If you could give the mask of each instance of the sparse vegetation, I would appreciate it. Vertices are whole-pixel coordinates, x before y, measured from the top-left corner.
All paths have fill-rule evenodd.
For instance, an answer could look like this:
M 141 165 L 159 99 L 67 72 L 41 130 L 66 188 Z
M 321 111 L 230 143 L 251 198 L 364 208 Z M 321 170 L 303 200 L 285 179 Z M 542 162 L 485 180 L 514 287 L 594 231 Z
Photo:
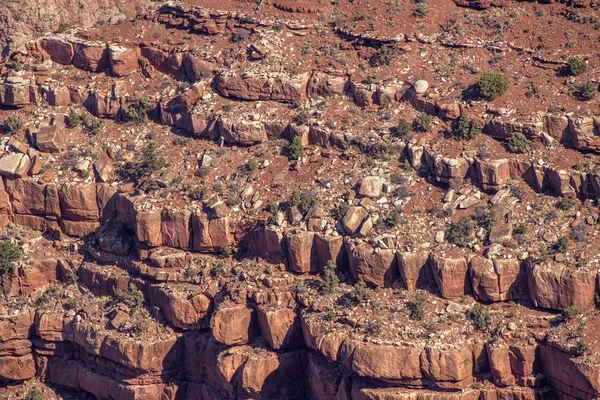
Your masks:
M 582 74 L 586 71 L 587 67 L 587 65 L 585 61 L 580 59 L 576 57 L 571 57 L 567 62 L 567 66 L 568 74 L 573 76 L 577 76 Z
M 12 135 L 16 133 L 22 128 L 24 124 L 22 120 L 17 117 L 9 116 L 4 122 L 3 127 L 2 125 L 2 130 L 5 134 Z
M 459 118 L 452 123 L 452 132 L 454 137 L 459 140 L 470 140 L 476 138 L 480 131 L 480 127 L 477 121 L 468 118 L 466 114 L 462 113 Z
M 425 113 L 421 113 L 413 122 L 413 129 L 417 132 L 428 132 L 431 128 L 432 117 L 429 114 Z
M 499 73 L 486 72 L 482 74 L 477 84 L 478 92 L 481 98 L 486 99 L 484 100 L 492 101 L 503 95 L 507 91 L 508 87 L 508 82 L 506 78 L 503 74 Z
M 414 297 L 412 302 L 409 305 L 409 318 L 412 320 L 421 320 L 424 318 L 425 312 L 424 306 L 426 301 L 425 296 L 421 292 L 417 292 Z
M 348 203 L 344 201 L 341 201 L 335 208 L 332 213 L 332 216 L 337 220 L 341 220 L 344 216 L 350 207 Z
M 304 148 L 301 142 L 301 140 L 299 136 L 295 136 L 288 144 L 286 148 L 286 152 L 290 160 L 298 160 L 302 157 L 304 150 Z
M 144 122 L 147 119 L 148 113 L 153 107 L 152 103 L 144 98 L 139 98 L 130 104 L 128 108 L 126 116 L 126 120 L 131 122 L 138 123 Z
M 394 57 L 395 53 L 394 49 L 388 46 L 383 45 L 372 54 L 369 60 L 370 67 L 386 66 L 390 65 Z
M 156 145 L 152 141 L 146 145 L 142 151 L 141 167 L 142 173 L 150 174 L 156 172 L 160 170 L 166 166 L 166 160 L 159 156 Z
M 449 228 L 446 230 L 445 235 L 446 238 L 449 242 L 462 247 L 466 246 L 472 241 L 474 234 L 474 224 L 471 218 L 464 216 L 456 222 L 451 223 Z
M 9 241 L 5 240 L 0 242 L 0 275 L 5 273 L 10 270 L 13 266 L 15 261 L 19 259 L 21 255 L 21 251 L 19 247 Z
M 339 278 L 337 274 L 337 266 L 333 260 L 329 260 L 324 269 L 322 275 L 323 282 L 322 287 L 324 294 L 331 294 L 339 283 Z
M 598 92 L 598 88 L 596 84 L 595 84 L 590 81 L 585 81 L 587 82 L 577 85 L 570 90 L 571 95 L 576 99 L 582 101 L 587 101 L 591 100 L 596 97 Z
M 577 356 L 581 356 L 585 354 L 588 350 L 588 346 L 587 345 L 582 339 L 578 339 L 574 347 L 574 351 Z
M 412 124 L 404 118 L 401 118 L 398 122 L 398 124 L 396 130 L 396 136 L 402 138 L 404 138 L 412 132 Z
M 24 396 L 24 400 L 44 400 L 44 394 L 39 388 L 34 386 L 35 387 L 30 388 L 25 397 Z
M 523 133 L 519 132 L 513 132 L 511 137 L 507 143 L 507 150 L 513 153 L 519 154 L 528 152 L 530 148 L 530 141 Z
M 557 204 L 557 208 L 558 208 L 563 211 L 568 211 L 572 209 L 575 205 L 576 204 L 576 200 L 572 198 L 568 197 L 562 197 L 558 200 Z
M 420 2 L 413 10 L 413 15 L 418 18 L 423 18 L 429 14 L 429 11 L 426 3 L 424 2 Z
M 81 117 L 75 110 L 71 109 L 68 115 L 65 119 L 66 125 L 69 128 L 74 128 L 80 125 L 81 123 Z
M 368 301 L 370 297 L 370 291 L 367 287 L 365 282 L 362 280 L 355 284 L 351 293 L 351 297 L 356 304 L 362 304 Z
M 468 317 L 474 325 L 477 330 L 483 331 L 489 328 L 492 322 L 492 318 L 490 313 L 485 306 L 477 302 L 467 314 Z

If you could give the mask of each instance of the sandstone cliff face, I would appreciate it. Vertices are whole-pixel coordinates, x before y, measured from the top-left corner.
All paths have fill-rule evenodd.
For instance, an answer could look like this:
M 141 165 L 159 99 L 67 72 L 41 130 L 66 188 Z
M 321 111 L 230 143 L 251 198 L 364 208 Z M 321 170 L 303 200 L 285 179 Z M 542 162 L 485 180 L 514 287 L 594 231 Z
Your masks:
M 61 23 L 75 26 L 90 27 L 100 23 L 115 23 L 133 19 L 139 13 L 147 9 L 150 3 L 146 0 L 125 1 L 117 0 L 109 0 L 101 2 L 81 0 L 75 2 L 68 0 L 34 1 L 22 2 L 5 0 L 0 11 L 0 54 L 4 57 L 10 54 L 10 52 L 20 50 L 27 41 L 44 33 L 58 30 Z

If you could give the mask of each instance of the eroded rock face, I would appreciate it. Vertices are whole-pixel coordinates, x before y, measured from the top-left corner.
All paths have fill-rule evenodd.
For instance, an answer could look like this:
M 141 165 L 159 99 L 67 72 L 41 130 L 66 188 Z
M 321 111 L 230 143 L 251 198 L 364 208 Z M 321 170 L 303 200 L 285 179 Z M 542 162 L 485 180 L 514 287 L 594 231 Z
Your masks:
M 399 277 L 396 257 L 393 251 L 389 249 L 375 249 L 370 245 L 366 243 L 361 243 L 357 245 L 347 242 L 346 246 L 349 258 L 350 269 L 355 279 L 365 281 L 366 283 L 381 287 L 389 287 Z
M 474 296 L 482 301 L 501 301 L 522 299 L 526 294 L 526 277 L 525 272 L 521 267 L 521 262 L 516 259 L 503 259 L 495 258 L 492 260 L 479 256 L 474 256 L 469 263 L 469 273 Z
M 212 316 L 210 324 L 212 333 L 216 340 L 224 344 L 231 345 L 236 345 L 245 344 L 252 340 L 256 335 L 256 318 L 253 310 L 243 305 L 220 305 Z
M 594 308 L 594 297 L 597 275 L 597 271 L 584 268 L 579 269 L 559 263 L 553 262 L 547 262 L 535 265 L 531 263 L 527 267 L 529 291 L 529 296 L 536 306 L 558 310 L 563 310 L 568 307 L 573 306 L 584 313 Z
M 470 293 L 470 285 L 468 277 L 468 265 L 467 260 L 463 257 L 448 257 L 433 253 L 430 260 L 434 278 L 443 297 L 449 299 L 458 298 L 466 294 Z

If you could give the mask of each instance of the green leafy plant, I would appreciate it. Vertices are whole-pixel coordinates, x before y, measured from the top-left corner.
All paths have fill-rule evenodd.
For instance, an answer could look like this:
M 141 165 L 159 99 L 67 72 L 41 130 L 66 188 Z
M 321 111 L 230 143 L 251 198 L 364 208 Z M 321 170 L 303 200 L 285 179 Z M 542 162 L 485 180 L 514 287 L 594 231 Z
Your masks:
M 570 94 L 576 99 L 582 101 L 588 101 L 596 97 L 598 92 L 598 88 L 596 84 L 595 84 L 590 81 L 586 81 L 585 83 L 582 83 L 574 87 L 570 90 Z
M 19 259 L 21 255 L 21 251 L 18 246 L 8 241 L 2 241 L 0 244 L 0 274 L 3 274 L 10 270 L 13 266 L 15 261 Z
M 583 74 L 586 70 L 587 69 L 587 65 L 585 61 L 580 59 L 576 57 L 571 57 L 567 62 L 567 71 L 569 75 L 576 76 Z
M 572 198 L 568 197 L 561 197 L 558 201 L 556 205 L 560 210 L 564 211 L 568 211 L 572 209 L 575 205 L 576 204 L 576 200 Z
M 413 15 L 418 18 L 423 18 L 429 14 L 429 11 L 426 3 L 424 2 L 420 2 L 413 10 Z
M 406 137 L 407 135 L 411 133 L 412 129 L 412 124 L 404 118 L 401 118 L 398 122 L 398 124 L 396 130 L 396 136 L 402 138 Z
M 369 300 L 370 296 L 370 292 L 368 288 L 367 287 L 365 282 L 361 280 L 356 284 L 355 284 L 351 293 L 351 296 L 355 303 L 360 304 L 362 304 Z
M 477 85 L 478 90 L 480 97 L 488 101 L 492 101 L 503 95 L 507 91 L 508 87 L 508 83 L 507 79 L 503 74 L 499 73 L 486 72 L 481 75 Z
M 573 306 L 570 306 L 561 312 L 561 317 L 563 321 L 568 321 L 578 316 L 579 315 L 579 311 L 577 307 Z
M 152 141 L 146 145 L 142 151 L 141 168 L 142 172 L 149 174 L 156 172 L 160 170 L 166 166 L 166 160 L 159 156 L 156 145 Z
M 331 294 L 335 288 L 339 283 L 339 278 L 337 274 L 337 266 L 333 260 L 329 260 L 324 269 L 322 275 L 323 282 L 322 287 L 324 294 Z
M 153 107 L 152 103 L 144 98 L 139 98 L 130 104 L 126 116 L 128 121 L 131 121 L 136 123 L 140 123 L 146 120 L 148 113 Z
M 31 387 L 24 398 L 24 400 L 44 400 L 44 395 L 42 391 L 38 388 L 36 387 Z
M 20 119 L 16 117 L 10 116 L 5 121 L 3 125 L 3 129 L 2 130 L 7 134 L 12 135 L 16 133 L 21 129 L 23 125 L 23 121 Z
M 350 207 L 348 203 L 344 201 L 341 201 L 335 208 L 332 212 L 332 216 L 337 220 L 341 220 L 344 216 Z
M 255 159 L 251 158 L 252 159 L 249 159 L 246 165 L 246 167 L 247 171 L 252 172 L 256 171 L 259 167 L 258 163 Z
M 67 23 L 61 23 L 58 28 L 56 32 L 60 34 L 65 32 L 71 28 L 71 25 Z
M 472 241 L 474 234 L 474 224 L 471 218 L 463 216 L 457 222 L 451 223 L 448 229 L 446 230 L 445 235 L 446 238 L 449 242 L 462 247 L 466 246 Z
M 421 113 L 413 122 L 413 129 L 417 132 L 428 132 L 431 128 L 432 117 L 429 114 L 425 113 Z
M 303 154 L 304 150 L 304 148 L 301 142 L 301 140 L 299 136 L 295 136 L 288 144 L 286 148 L 287 155 L 290 160 L 297 160 L 301 158 Z
M 453 136 L 459 140 L 470 140 L 476 138 L 480 131 L 480 127 L 478 123 L 473 119 L 469 119 L 466 114 L 461 113 L 458 119 L 455 120 L 452 124 L 452 132 Z
M 82 121 L 81 122 L 81 117 L 75 110 L 71 109 L 68 116 L 67 116 L 65 120 L 67 128 L 74 128 L 80 125 Z
M 390 65 L 395 53 L 394 49 L 388 46 L 383 45 L 377 50 L 372 54 L 369 60 L 369 64 L 373 67 L 384 66 Z
M 523 133 L 519 132 L 513 132 L 506 146 L 508 151 L 515 153 L 525 153 L 529 151 L 530 147 L 530 141 Z
M 573 347 L 574 351 L 577 356 L 581 356 L 587 352 L 588 351 L 588 347 L 582 339 L 578 339 L 576 342 L 575 346 Z
M 520 234 L 521 235 L 526 233 L 527 232 L 527 228 L 525 224 L 523 223 L 519 223 L 516 228 L 515 231 L 516 234 Z
M 477 303 L 470 310 L 467 315 L 474 325 L 476 329 L 482 331 L 488 328 L 491 324 L 492 318 L 490 313 L 484 305 Z
M 420 292 L 415 294 L 412 302 L 409 305 L 409 318 L 413 320 L 423 320 L 425 313 L 424 305 L 426 300 L 424 295 Z

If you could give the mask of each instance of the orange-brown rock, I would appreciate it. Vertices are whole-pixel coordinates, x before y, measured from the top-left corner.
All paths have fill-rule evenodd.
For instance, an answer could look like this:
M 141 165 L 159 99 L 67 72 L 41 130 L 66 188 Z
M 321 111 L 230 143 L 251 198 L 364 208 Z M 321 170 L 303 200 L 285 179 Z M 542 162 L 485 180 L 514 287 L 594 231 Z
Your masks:
M 468 277 L 468 264 L 465 257 L 447 257 L 433 252 L 430 260 L 435 281 L 443 298 L 450 299 L 458 298 L 466 294 L 470 293 L 470 285 Z
M 392 249 L 374 249 L 369 243 L 360 243 L 356 245 L 347 241 L 346 247 L 349 258 L 350 269 L 355 279 L 364 281 L 369 284 L 382 287 L 389 287 L 399 276 L 396 257 Z
M 232 305 L 223 303 L 217 307 L 211 318 L 210 325 L 214 338 L 221 343 L 229 345 L 239 345 L 249 343 L 256 335 L 256 319 L 255 312 L 250 308 L 244 305 Z
M 257 308 L 257 315 L 262 337 L 269 345 L 272 349 L 277 350 L 284 348 L 297 347 L 303 342 L 298 317 L 294 310 L 287 308 L 281 308 L 265 306 L 261 306 Z

